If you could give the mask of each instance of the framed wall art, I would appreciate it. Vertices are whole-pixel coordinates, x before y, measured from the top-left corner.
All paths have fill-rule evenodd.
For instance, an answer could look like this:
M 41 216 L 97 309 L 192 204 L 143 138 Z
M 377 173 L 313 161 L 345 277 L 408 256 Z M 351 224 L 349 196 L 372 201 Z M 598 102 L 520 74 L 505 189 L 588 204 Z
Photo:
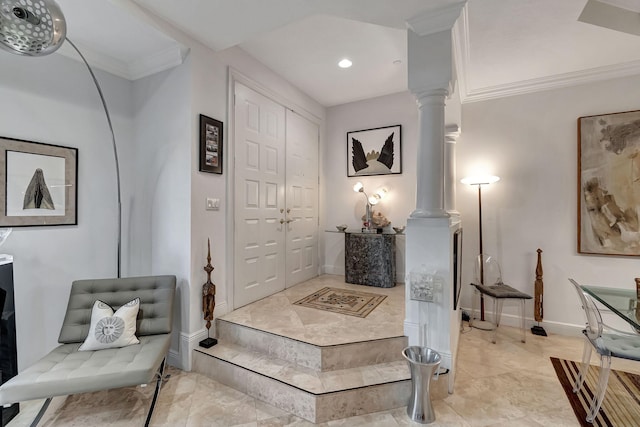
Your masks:
M 401 125 L 394 125 L 385 127 L 356 131 L 347 132 L 347 159 L 348 157 L 347 174 L 348 177 L 377 175 L 398 174 L 402 174 L 401 151 Z
M 0 191 L 0 199 L 2 210 L 0 217 L 0 227 L 77 225 L 77 181 L 78 159 L 77 149 L 73 148 L 0 137 L 0 172 L 3 185 Z
M 200 165 L 199 170 L 203 172 L 222 174 L 223 160 L 223 124 L 222 122 L 200 114 Z
M 640 111 L 623 112 L 581 117 L 578 120 L 578 252 L 586 254 L 640 256 Z

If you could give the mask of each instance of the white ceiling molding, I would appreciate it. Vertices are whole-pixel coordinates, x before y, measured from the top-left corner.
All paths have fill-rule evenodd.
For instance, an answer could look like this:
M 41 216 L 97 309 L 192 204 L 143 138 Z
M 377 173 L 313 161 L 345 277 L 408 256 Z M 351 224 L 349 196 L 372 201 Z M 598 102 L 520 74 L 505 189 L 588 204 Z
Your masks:
M 168 48 L 162 51 L 153 53 L 128 64 L 129 80 L 136 80 L 159 72 L 164 71 L 179 65 L 183 62 L 189 50 L 188 48 L 182 47 L 177 45 Z
M 461 97 L 463 98 L 467 93 L 468 72 L 470 63 L 468 17 L 468 7 L 465 5 L 462 10 L 459 17 L 454 26 L 452 38 L 455 72 L 457 83 Z
M 93 67 L 110 73 L 122 78 L 132 81 L 181 65 L 189 50 L 177 44 L 159 52 L 155 52 L 131 62 L 126 62 L 96 51 L 79 42 L 74 42 L 89 64 Z M 77 61 L 82 63 L 82 60 L 71 46 L 64 44 L 56 53 Z
M 539 78 L 493 86 L 479 89 L 475 89 L 465 93 L 461 93 L 461 102 L 466 103 L 482 101 L 523 94 L 555 89 L 611 79 L 637 75 L 640 74 L 640 61 L 633 61 L 633 62 L 601 67 Z
M 432 34 L 451 29 L 460 15 L 461 11 L 466 4 L 466 0 L 461 2 L 423 13 L 407 20 L 407 26 L 416 33 L 421 36 Z

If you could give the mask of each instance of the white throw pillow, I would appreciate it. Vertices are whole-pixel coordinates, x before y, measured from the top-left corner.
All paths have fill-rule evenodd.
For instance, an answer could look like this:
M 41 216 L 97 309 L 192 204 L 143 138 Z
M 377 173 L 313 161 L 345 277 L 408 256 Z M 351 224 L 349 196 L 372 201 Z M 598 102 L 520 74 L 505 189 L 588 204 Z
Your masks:
M 114 314 L 112 307 L 107 304 L 99 300 L 95 301 L 92 310 L 90 331 L 83 344 L 79 347 L 79 351 L 88 351 L 123 347 L 140 343 L 135 335 L 136 331 L 136 318 L 139 310 L 140 300 L 137 298 L 121 306 Z

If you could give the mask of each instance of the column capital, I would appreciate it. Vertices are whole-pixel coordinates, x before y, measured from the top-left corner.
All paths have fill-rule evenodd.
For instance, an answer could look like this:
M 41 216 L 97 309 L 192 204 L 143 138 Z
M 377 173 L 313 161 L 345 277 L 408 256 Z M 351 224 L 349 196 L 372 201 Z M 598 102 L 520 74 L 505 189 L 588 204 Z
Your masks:
M 451 30 L 467 2 L 466 0 L 457 3 L 433 10 L 427 11 L 411 18 L 406 21 L 407 27 L 420 36 L 424 36 L 447 30 Z
M 413 93 L 419 108 L 425 105 L 429 105 L 442 106 L 444 109 L 445 100 L 448 95 L 448 90 L 441 88 L 435 88 L 437 89 L 423 90 Z
M 457 138 L 459 137 L 461 132 L 459 126 L 457 125 L 446 125 L 445 128 L 445 142 L 454 144 L 457 142 Z

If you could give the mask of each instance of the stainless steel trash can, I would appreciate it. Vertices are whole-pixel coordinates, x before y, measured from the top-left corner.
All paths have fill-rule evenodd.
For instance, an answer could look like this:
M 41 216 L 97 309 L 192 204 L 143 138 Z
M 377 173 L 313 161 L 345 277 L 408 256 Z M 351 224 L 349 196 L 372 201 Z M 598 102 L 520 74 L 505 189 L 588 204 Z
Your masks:
M 441 355 L 429 347 L 411 346 L 403 349 L 402 354 L 408 362 L 410 368 L 412 384 L 412 391 L 409 403 L 407 409 L 407 413 L 411 420 L 423 424 L 433 423 L 435 420 L 435 414 L 433 410 L 430 397 L 430 385 L 431 379 L 438 368 L 441 361 Z

